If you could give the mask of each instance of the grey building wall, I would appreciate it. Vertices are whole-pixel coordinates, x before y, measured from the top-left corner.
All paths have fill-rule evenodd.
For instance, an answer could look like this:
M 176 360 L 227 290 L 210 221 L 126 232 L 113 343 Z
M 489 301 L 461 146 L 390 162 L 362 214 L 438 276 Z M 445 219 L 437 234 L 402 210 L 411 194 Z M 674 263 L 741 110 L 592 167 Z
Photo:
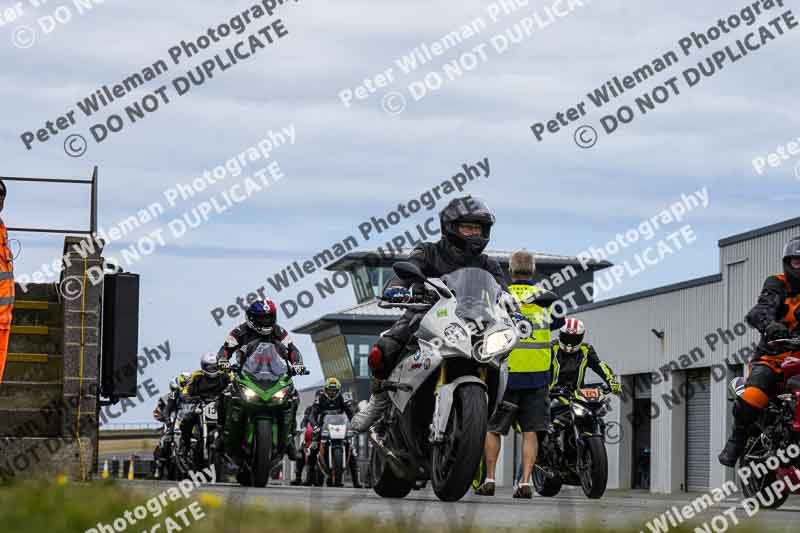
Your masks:
M 622 383 L 631 388 L 634 374 L 656 372 L 667 377 L 653 380 L 652 400 L 658 413 L 651 422 L 651 491 L 666 493 L 684 490 L 686 462 L 686 398 L 691 398 L 693 392 L 685 386 L 686 369 L 711 367 L 710 456 L 710 486 L 715 487 L 732 478 L 732 472 L 716 463 L 716 455 L 723 446 L 730 429 L 727 383 L 736 373 L 737 355 L 758 340 L 759 334 L 750 328 L 742 328 L 743 318 L 756 301 L 766 276 L 781 272 L 781 255 L 785 242 L 800 233 L 800 220 L 795 220 L 719 241 L 720 274 L 635 295 L 583 306 L 573 315 L 583 320 L 587 327 L 586 341 L 592 343 L 616 373 L 626 376 Z M 632 454 L 631 448 L 632 428 L 628 416 L 631 402 L 614 399 L 613 411 L 606 420 L 621 423 L 623 438 L 619 443 L 609 445 L 609 488 L 630 487 Z M 673 367 L 659 370 L 672 361 Z M 653 331 L 664 332 L 660 339 Z

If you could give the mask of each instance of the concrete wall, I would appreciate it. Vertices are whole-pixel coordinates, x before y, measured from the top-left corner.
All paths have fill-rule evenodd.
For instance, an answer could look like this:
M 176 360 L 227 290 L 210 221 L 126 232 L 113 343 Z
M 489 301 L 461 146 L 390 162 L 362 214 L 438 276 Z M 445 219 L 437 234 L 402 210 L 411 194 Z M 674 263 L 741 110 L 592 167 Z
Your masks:
M 85 258 L 71 249 L 84 239 L 67 237 L 63 246 L 68 265 L 62 272 L 61 280 L 74 280 L 63 284 L 30 284 L 24 292 L 18 285 L 9 348 L 10 369 L 0 391 L 0 477 L 51 477 L 62 473 L 73 479 L 88 479 L 96 463 L 98 428 L 98 408 L 97 399 L 100 347 L 102 282 L 96 285 L 84 280 L 85 271 L 102 263 L 100 245 Z

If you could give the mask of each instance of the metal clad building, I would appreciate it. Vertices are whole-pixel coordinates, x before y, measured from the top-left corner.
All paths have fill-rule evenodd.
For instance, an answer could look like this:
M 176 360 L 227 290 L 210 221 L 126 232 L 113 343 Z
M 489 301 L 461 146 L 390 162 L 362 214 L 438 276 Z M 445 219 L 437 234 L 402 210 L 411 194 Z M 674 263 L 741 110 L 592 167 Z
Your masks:
M 606 420 L 619 423 L 619 443 L 609 444 L 609 488 L 649 488 L 652 492 L 700 491 L 719 486 L 732 476 L 732 472 L 719 465 L 716 458 L 730 432 L 731 420 L 727 384 L 731 378 L 743 372 L 742 357 L 749 358 L 749 352 L 759 336 L 756 331 L 744 326 L 744 317 L 756 302 L 766 276 L 782 272 L 781 259 L 784 244 L 791 238 L 800 235 L 800 218 L 719 240 L 720 273 L 705 277 L 582 306 L 573 315 L 585 321 L 588 333 L 586 339 L 622 378 L 626 392 L 621 399 L 614 399 L 613 410 Z

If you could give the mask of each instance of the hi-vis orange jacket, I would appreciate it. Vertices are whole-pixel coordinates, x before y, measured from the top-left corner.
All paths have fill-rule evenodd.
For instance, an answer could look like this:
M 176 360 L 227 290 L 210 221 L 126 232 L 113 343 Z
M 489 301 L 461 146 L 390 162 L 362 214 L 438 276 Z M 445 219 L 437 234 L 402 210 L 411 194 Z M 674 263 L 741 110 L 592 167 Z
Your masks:
M 2 383 L 8 351 L 8 343 L 10 335 L 12 318 L 12 314 L 15 291 L 13 273 L 13 257 L 8 242 L 8 237 L 6 227 L 1 218 L 0 221 L 0 383 Z

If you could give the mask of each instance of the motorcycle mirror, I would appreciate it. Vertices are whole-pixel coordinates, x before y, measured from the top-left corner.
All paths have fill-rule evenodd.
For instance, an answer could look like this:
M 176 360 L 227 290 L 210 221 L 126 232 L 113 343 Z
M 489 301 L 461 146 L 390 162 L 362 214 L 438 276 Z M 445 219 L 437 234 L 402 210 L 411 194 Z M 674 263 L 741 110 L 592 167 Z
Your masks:
M 397 276 L 404 280 L 417 281 L 425 282 L 426 278 L 420 269 L 414 263 L 402 261 L 403 262 L 398 262 L 393 265 L 393 269 Z

